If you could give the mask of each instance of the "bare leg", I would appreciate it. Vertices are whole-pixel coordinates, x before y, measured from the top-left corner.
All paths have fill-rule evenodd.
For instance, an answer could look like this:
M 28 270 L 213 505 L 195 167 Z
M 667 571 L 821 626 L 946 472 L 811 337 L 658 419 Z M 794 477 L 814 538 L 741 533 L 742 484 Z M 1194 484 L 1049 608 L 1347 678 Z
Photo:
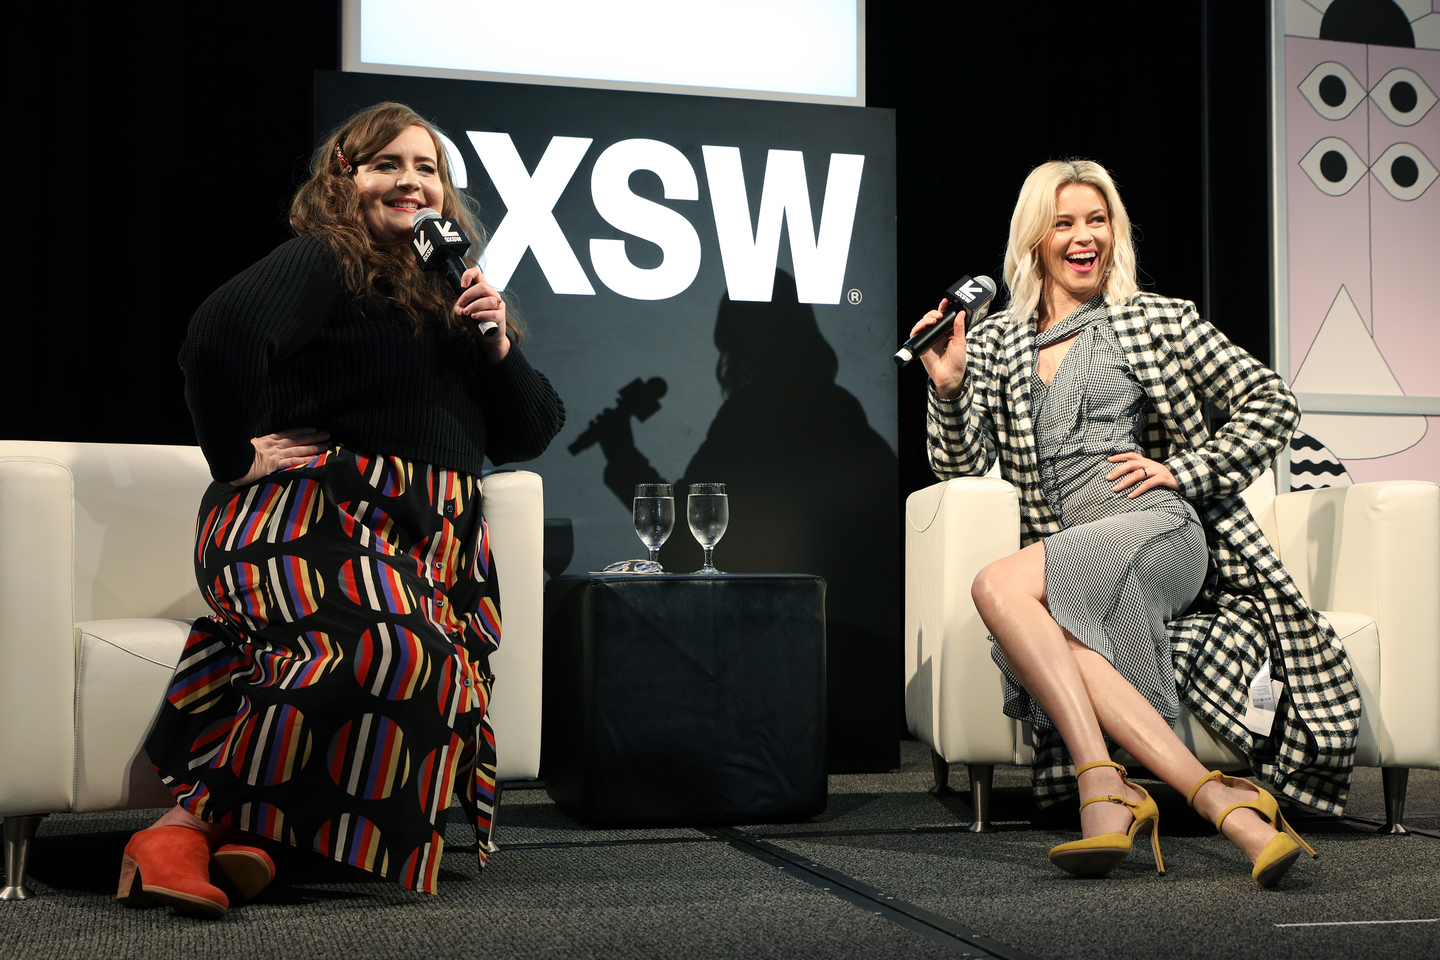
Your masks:
M 1055 724 L 1077 767 L 1107 757 L 1102 730 L 1165 782 L 1185 794 L 1207 772 L 1143 696 L 1101 656 L 1069 636 L 1049 613 L 1044 584 L 1044 544 L 1038 542 L 984 568 L 971 589 L 979 613 L 999 644 L 1011 671 Z M 1225 821 L 1225 834 L 1253 859 L 1275 832 L 1249 810 L 1234 813 Z M 1092 804 L 1082 811 L 1082 835 L 1087 836 L 1127 830 L 1131 819 L 1128 810 L 1117 804 Z M 1229 804 L 1254 798 L 1253 792 L 1230 789 L 1212 781 L 1196 795 L 1196 810 L 1212 821 Z M 1141 796 L 1123 786 L 1117 770 L 1098 768 L 1083 774 L 1081 796 L 1122 795 L 1133 802 Z
M 1070 647 L 1070 640 L 1049 613 L 1044 590 L 1044 543 L 1036 543 L 982 569 L 971 590 L 979 613 L 999 644 L 1009 666 L 1021 684 L 1053 720 L 1077 767 L 1109 759 L 1099 720 Z M 1127 808 L 1117 804 L 1092 804 L 1082 811 L 1082 835 L 1127 831 L 1132 818 Z M 1141 795 L 1124 787 L 1117 770 L 1098 767 L 1082 775 L 1081 791 L 1084 797 L 1119 795 L 1136 802 Z
M 1184 795 L 1208 772 L 1183 744 L 1153 706 L 1101 655 L 1072 640 L 1073 653 L 1102 727 L 1119 745 L 1159 778 Z M 1223 833 L 1253 861 L 1277 831 L 1250 809 L 1233 812 L 1223 824 Z M 1230 804 L 1254 799 L 1256 792 L 1248 789 L 1239 790 L 1211 781 L 1200 790 L 1194 801 L 1196 811 L 1211 822 Z

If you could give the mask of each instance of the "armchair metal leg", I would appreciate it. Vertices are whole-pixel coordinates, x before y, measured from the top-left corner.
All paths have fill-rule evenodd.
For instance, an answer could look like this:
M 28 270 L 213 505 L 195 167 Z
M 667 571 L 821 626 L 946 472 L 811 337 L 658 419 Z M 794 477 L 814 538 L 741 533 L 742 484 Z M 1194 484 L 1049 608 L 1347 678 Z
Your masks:
M 45 815 L 8 816 L 4 818 L 3 825 L 5 873 L 6 877 L 5 886 L 0 889 L 0 901 L 27 899 L 32 895 L 25 885 L 32 842 L 39 824 Z
M 975 818 L 968 828 L 970 832 L 992 832 L 994 828 L 991 822 L 991 791 L 994 769 L 994 764 L 972 764 L 967 767 L 969 776 L 971 795 L 971 802 Z
M 949 763 L 936 751 L 932 749 L 931 758 L 935 784 L 929 791 L 932 795 L 939 796 L 947 795 L 952 792 L 948 784 L 949 770 Z
M 1382 779 L 1387 822 L 1380 828 L 1378 832 L 1404 836 L 1410 832 L 1403 824 L 1404 809 L 1408 782 L 1408 768 L 1384 767 L 1382 771 Z

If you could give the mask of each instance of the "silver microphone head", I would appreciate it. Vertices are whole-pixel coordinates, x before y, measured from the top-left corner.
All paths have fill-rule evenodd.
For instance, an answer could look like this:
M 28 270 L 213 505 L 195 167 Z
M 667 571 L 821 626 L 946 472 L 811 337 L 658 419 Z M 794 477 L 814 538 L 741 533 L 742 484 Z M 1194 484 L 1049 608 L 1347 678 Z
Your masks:
M 974 278 L 975 282 L 984 288 L 987 294 L 984 302 L 973 311 L 973 317 L 967 317 L 966 326 L 967 330 L 984 320 L 994 303 L 994 297 L 997 290 L 997 286 L 993 279 L 987 276 L 982 275 Z
M 418 210 L 412 218 L 412 230 L 418 229 L 423 222 L 432 219 L 439 219 L 441 214 L 429 207 Z M 991 285 L 993 287 L 993 281 Z

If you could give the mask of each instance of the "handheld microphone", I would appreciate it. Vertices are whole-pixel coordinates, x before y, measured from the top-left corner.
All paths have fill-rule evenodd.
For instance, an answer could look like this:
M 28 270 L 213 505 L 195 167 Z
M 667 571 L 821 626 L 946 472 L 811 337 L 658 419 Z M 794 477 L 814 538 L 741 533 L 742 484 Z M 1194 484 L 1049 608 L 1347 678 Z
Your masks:
M 411 246 L 417 261 L 423 270 L 443 273 L 458 297 L 463 291 L 462 276 L 467 268 L 461 256 L 471 245 L 471 241 L 456 221 L 442 218 L 434 209 L 425 208 L 416 212 L 412 221 L 414 236 Z M 479 324 L 482 336 L 491 337 L 498 335 L 499 325 L 491 320 Z
M 985 318 L 989 310 L 990 303 L 996 291 L 996 285 L 990 277 L 984 275 L 976 277 L 965 276 L 948 288 L 945 295 L 949 302 L 947 311 L 940 320 L 912 336 L 893 356 L 898 367 L 903 367 L 928 348 L 940 337 L 951 331 L 958 313 L 963 309 L 966 313 L 966 331 Z

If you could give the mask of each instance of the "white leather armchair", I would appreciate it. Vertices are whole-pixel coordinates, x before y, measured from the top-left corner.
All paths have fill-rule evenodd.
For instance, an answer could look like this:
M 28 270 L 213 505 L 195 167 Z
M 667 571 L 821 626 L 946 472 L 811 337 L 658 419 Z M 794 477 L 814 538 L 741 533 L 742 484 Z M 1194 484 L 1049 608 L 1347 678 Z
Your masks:
M 192 556 L 196 510 L 211 477 L 198 447 L 0 440 L 0 731 L 0 816 L 3 820 L 6 879 L 0 899 L 22 899 L 31 838 L 44 815 L 59 813 L 170 806 L 173 801 L 142 749 L 186 640 L 191 619 L 209 612 L 196 587 Z M 485 476 L 480 490 L 501 588 L 504 640 L 491 665 L 498 678 L 490 710 L 498 745 L 498 780 L 538 777 L 541 723 L 543 486 L 538 474 L 505 470 Z
M 1383 768 L 1387 821 L 1384 831 L 1402 833 L 1405 789 L 1409 768 L 1440 769 L 1440 486 L 1420 481 L 1379 482 L 1275 495 L 1273 476 L 1268 472 L 1244 494 L 1261 527 L 1309 603 L 1331 622 L 1351 659 L 1363 704 L 1355 764 Z M 995 764 L 1029 765 L 1033 757 L 1028 726 L 1002 714 L 1003 680 L 990 658 L 988 634 L 970 598 L 970 585 L 982 566 L 1019 549 L 1018 493 L 1008 482 L 989 477 L 954 479 L 917 491 L 906 500 L 906 711 L 909 730 L 932 748 L 937 791 L 946 789 L 950 763 L 967 764 L 976 819 L 971 830 L 989 830 L 989 790 Z M 1205 766 L 1240 771 L 1249 767 L 1241 753 L 1214 735 L 1183 706 L 1175 730 Z

